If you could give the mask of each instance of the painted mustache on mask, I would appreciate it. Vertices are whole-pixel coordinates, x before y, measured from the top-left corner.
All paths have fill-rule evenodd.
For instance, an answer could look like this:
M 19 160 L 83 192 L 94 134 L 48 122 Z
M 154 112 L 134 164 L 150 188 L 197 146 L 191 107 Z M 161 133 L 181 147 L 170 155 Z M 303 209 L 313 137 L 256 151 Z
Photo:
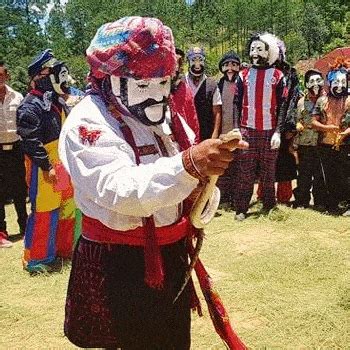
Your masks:
M 167 105 L 168 99 L 164 97 L 162 101 L 157 101 L 153 99 L 148 99 L 138 104 L 132 105 L 133 106 L 128 106 L 128 108 L 130 112 L 133 116 L 138 118 L 140 121 L 146 125 L 156 125 L 160 124 L 164 121 Z M 156 121 L 151 121 L 147 116 L 145 110 L 146 108 L 154 106 L 155 105 L 162 105 L 163 109 L 162 114 L 160 119 Z
M 255 56 L 251 56 L 250 58 L 252 63 L 256 65 L 264 65 L 267 61 L 267 59 L 259 55 Z
M 334 96 L 338 97 L 342 96 L 346 96 L 347 94 L 347 89 L 346 87 L 342 87 L 340 92 L 339 90 L 338 92 L 338 87 L 333 87 L 331 90 L 331 92 Z
M 195 67 L 195 65 L 192 65 L 190 68 L 191 72 L 196 75 L 199 75 L 203 73 L 204 71 L 204 66 L 202 65 L 198 68 Z

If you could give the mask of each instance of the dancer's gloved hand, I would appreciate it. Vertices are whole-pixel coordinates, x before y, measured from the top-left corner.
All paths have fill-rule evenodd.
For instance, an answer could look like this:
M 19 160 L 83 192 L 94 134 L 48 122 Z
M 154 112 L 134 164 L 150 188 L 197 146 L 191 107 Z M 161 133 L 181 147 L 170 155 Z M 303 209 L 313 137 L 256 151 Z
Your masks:
M 57 176 L 56 172 L 54 168 L 52 168 L 48 171 L 43 171 L 43 176 L 45 181 L 53 184 L 57 182 Z
M 342 136 L 346 136 L 350 135 L 350 127 L 346 129 L 339 134 Z
M 228 167 L 230 162 L 233 160 L 233 155 L 232 150 L 236 148 L 248 148 L 248 143 L 244 141 L 236 140 L 225 142 L 219 139 L 209 139 L 203 141 L 183 153 L 188 152 L 191 164 L 200 175 L 202 177 L 214 175 L 222 175 Z M 185 168 L 188 172 L 188 162 L 184 161 Z M 186 155 L 185 153 L 182 159 L 185 159 Z
M 279 132 L 275 132 L 272 137 L 271 140 L 271 149 L 279 149 L 280 147 L 281 141 L 281 137 Z

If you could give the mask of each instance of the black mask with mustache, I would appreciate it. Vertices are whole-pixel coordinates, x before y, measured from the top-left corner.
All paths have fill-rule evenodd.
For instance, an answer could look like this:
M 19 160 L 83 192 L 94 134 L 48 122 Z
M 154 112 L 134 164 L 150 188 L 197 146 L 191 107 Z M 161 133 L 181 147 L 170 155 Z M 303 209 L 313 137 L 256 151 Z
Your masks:
M 157 101 L 153 99 L 148 99 L 138 104 L 130 106 L 128 104 L 128 97 L 127 80 L 124 78 L 120 78 L 120 96 L 122 103 L 126 106 L 133 117 L 137 119 L 144 124 L 149 126 L 154 125 L 162 124 L 165 118 L 165 114 L 167 107 L 168 100 L 164 97 L 162 101 Z M 163 105 L 163 109 L 162 118 L 155 122 L 150 121 L 145 113 L 145 109 L 154 105 L 159 105 Z

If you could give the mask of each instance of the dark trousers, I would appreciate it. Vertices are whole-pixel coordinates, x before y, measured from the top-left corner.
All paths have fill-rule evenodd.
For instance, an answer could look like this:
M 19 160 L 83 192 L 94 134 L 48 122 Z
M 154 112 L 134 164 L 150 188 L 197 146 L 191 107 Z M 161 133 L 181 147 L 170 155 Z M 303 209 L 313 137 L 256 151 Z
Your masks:
M 21 233 L 25 232 L 27 217 L 26 205 L 27 189 L 25 178 L 24 156 L 20 148 L 19 142 L 16 142 L 12 150 L 4 150 L 0 146 L 0 222 L 0 231 L 6 231 L 5 208 L 5 203 L 9 198 L 13 199 L 14 204 L 17 215 L 17 220 Z
M 341 146 L 339 151 L 332 149 L 332 146 L 328 145 L 321 145 L 318 149 L 321 161 L 321 166 L 324 174 L 326 189 L 326 200 L 327 208 L 331 211 L 337 209 L 338 205 L 341 201 L 350 201 L 350 196 L 349 178 L 350 170 L 350 159 L 349 155 L 350 151 L 350 145 L 345 145 Z
M 241 129 L 243 139 L 249 143 L 249 148 L 244 150 L 237 150 L 236 164 L 237 164 L 234 183 L 236 188 L 234 197 L 236 213 L 247 213 L 250 201 L 253 193 L 255 180 L 258 175 L 263 188 L 262 200 L 264 209 L 271 209 L 276 205 L 275 190 L 275 173 L 278 150 L 272 149 L 270 143 L 273 132 L 273 130 L 261 131 L 250 129 L 245 129 Z
M 327 192 L 325 185 L 325 180 L 322 170 L 318 146 L 304 146 L 300 145 L 298 148 L 298 154 L 299 162 L 297 182 L 297 187 L 294 191 L 295 200 L 299 206 L 308 206 L 311 198 L 310 193 L 312 188 L 312 193 L 314 201 L 314 205 L 323 206 L 327 206 L 327 200 L 326 196 Z

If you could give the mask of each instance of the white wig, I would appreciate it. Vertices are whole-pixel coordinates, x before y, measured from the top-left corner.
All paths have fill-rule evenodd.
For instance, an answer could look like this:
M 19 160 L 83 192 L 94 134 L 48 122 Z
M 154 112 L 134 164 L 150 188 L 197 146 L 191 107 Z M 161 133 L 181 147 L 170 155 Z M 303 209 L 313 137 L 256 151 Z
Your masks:
M 279 44 L 280 39 L 276 36 L 270 33 L 266 32 L 260 35 L 259 34 L 259 39 L 269 45 L 269 52 L 268 61 L 269 65 L 271 65 L 275 63 L 279 57 L 279 51 L 280 53 L 278 42 Z

